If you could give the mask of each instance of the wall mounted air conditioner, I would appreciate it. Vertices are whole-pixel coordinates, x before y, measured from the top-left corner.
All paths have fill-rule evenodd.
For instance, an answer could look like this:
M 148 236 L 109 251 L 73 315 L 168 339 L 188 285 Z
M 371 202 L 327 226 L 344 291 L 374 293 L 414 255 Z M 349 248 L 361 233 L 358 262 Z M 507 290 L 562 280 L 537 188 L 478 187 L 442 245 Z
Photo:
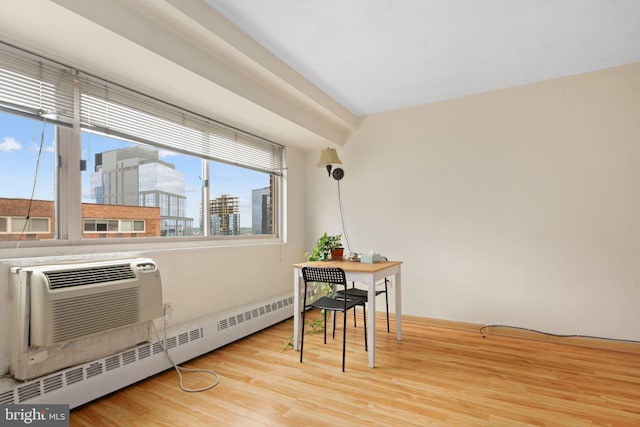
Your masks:
M 12 355 L 12 373 L 16 379 L 26 379 L 99 357 L 107 355 L 149 340 L 149 321 L 162 316 L 162 290 L 160 273 L 154 260 L 138 258 L 134 259 L 74 264 L 16 267 L 12 268 L 12 294 L 14 298 L 14 319 L 16 327 Z

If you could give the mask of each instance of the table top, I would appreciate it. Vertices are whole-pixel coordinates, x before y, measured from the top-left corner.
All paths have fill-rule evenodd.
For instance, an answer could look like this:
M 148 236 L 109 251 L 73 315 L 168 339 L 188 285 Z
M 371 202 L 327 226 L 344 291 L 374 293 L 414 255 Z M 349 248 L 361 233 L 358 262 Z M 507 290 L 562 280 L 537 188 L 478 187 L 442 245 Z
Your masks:
M 341 268 L 345 271 L 352 272 L 361 272 L 374 273 L 395 266 L 402 264 L 402 261 L 384 261 L 372 263 L 366 263 L 341 260 L 343 261 L 310 261 L 293 264 L 293 268 L 312 267 L 337 267 Z

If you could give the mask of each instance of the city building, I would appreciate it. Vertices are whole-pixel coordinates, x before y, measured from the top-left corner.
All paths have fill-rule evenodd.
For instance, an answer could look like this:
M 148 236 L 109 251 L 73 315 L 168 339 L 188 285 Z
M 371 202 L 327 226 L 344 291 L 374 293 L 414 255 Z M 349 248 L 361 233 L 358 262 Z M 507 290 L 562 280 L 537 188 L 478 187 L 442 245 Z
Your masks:
M 146 207 L 106 204 L 82 203 L 83 238 L 89 239 L 93 238 L 160 237 L 160 209 L 156 207 Z M 8 241 L 29 240 L 46 240 L 55 238 L 55 209 L 53 201 L 12 198 L 0 198 L 0 240 Z
M 210 201 L 209 208 L 209 214 L 211 235 L 236 235 L 240 234 L 240 223 L 239 198 L 231 195 L 224 194 Z
M 272 193 L 271 186 L 252 190 L 252 234 L 271 234 L 273 229 L 272 216 L 272 207 L 271 202 L 272 198 L 271 191 Z
M 160 160 L 158 151 L 135 146 L 95 154 L 95 170 L 91 177 L 91 192 L 97 204 L 110 204 L 132 206 L 160 207 L 160 236 L 189 236 L 193 234 L 193 218 L 186 217 L 186 187 L 184 175 L 175 169 L 173 164 Z

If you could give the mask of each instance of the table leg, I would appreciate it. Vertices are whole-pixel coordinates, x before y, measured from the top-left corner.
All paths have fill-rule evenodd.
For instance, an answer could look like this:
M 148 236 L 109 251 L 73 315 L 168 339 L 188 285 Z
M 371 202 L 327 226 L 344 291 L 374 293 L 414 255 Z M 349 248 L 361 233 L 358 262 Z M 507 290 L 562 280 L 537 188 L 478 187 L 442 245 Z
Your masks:
M 293 345 L 293 349 L 297 352 L 299 348 L 300 334 L 301 308 L 302 301 L 300 293 L 300 268 L 294 268 L 294 318 Z
M 395 276 L 395 317 L 397 336 L 397 340 L 400 341 L 402 340 L 402 319 L 401 296 L 401 271 L 399 268 Z
M 376 334 L 376 290 L 375 281 L 373 276 L 367 279 L 368 299 L 367 307 L 368 311 L 368 338 L 368 345 L 369 365 L 370 369 L 375 367 L 375 354 L 376 344 L 375 340 Z

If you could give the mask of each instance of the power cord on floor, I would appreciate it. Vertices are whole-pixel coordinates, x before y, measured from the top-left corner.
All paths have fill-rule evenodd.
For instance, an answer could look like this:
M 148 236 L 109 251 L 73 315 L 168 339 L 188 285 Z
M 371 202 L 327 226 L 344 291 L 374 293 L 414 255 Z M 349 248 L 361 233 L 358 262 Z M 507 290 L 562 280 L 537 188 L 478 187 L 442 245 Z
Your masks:
M 166 356 L 178 374 L 179 378 L 179 385 L 182 391 L 195 393 L 196 392 L 201 392 L 209 390 L 213 388 L 219 384 L 220 378 L 218 374 L 212 370 L 188 368 L 184 368 L 177 365 L 170 356 L 167 345 L 167 320 L 165 315 L 163 322 L 164 339 L 160 341 L 154 322 L 151 321 L 152 328 L 158 342 L 160 342 Z M 183 372 L 198 372 L 212 374 L 215 378 L 214 383 L 206 387 L 197 389 L 188 389 L 183 384 Z
M 621 339 L 610 338 L 594 336 L 574 334 L 557 334 L 526 328 L 507 325 L 497 324 L 488 325 L 481 327 L 479 331 L 483 338 L 486 338 L 484 331 L 489 328 L 505 328 L 510 329 L 527 331 L 535 333 L 553 337 L 568 338 L 578 338 L 595 339 L 611 341 L 619 342 L 636 344 L 640 344 L 640 341 Z

